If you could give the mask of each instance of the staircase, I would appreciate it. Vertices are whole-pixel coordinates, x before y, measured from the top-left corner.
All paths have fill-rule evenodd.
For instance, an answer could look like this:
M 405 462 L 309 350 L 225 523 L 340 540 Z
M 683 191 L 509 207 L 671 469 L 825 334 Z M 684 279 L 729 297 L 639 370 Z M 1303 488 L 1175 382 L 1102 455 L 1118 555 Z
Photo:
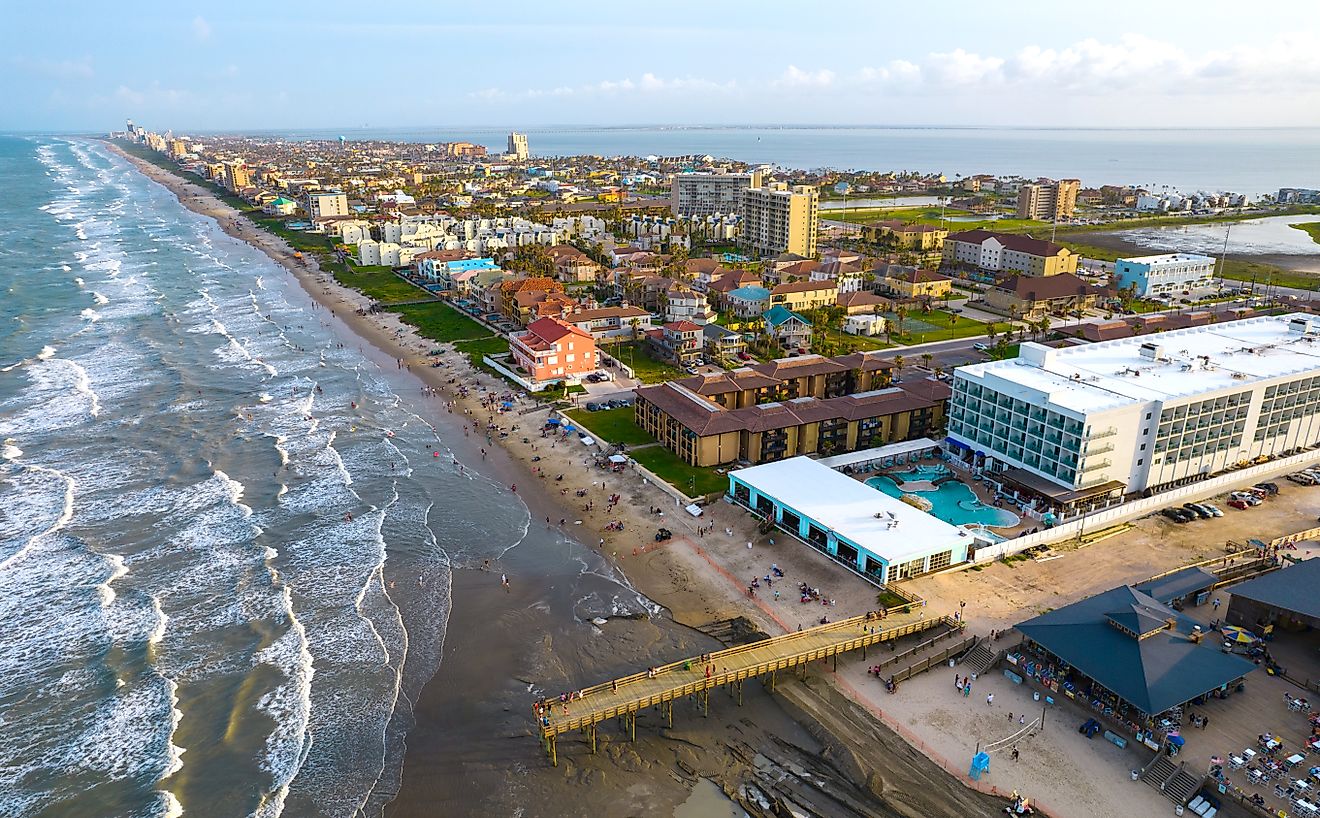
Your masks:
M 961 660 L 960 664 L 971 673 L 979 677 L 998 661 L 1001 655 L 991 649 L 989 640 L 980 639 L 968 654 Z
M 1187 771 L 1186 764 L 1175 765 L 1169 757 L 1162 754 L 1142 774 L 1142 780 L 1160 791 L 1174 803 L 1185 805 L 1201 787 L 1204 780 Z

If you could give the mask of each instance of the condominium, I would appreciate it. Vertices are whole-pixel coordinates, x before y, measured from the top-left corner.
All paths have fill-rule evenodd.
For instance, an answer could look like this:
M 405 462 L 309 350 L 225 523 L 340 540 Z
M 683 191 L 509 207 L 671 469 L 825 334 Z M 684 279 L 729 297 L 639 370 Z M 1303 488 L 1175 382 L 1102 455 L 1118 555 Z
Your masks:
M 804 185 L 789 186 L 784 183 L 774 183 L 764 186 L 753 186 L 741 192 L 741 213 L 743 222 L 739 238 L 741 244 L 762 255 L 777 255 L 786 252 L 809 258 L 816 254 L 818 222 L 818 192 L 814 186 Z
M 1320 318 L 1305 314 L 1286 314 L 1170 330 L 1163 333 L 1057 349 L 1034 343 L 1022 343 L 1018 358 L 956 368 L 948 413 L 948 447 L 954 456 L 1039 510 L 1078 511 L 1137 493 L 1163 490 L 1203 479 L 1250 462 L 1320 445 Z
M 1209 256 L 1183 253 L 1171 253 L 1131 258 L 1121 258 L 1116 261 L 1113 277 L 1115 285 L 1121 289 L 1131 287 L 1137 296 L 1142 297 L 1171 294 L 1196 287 L 1210 286 L 1214 279 L 1215 258 Z
M 1064 179 L 1056 182 L 1047 182 L 1024 184 L 1018 189 L 1017 218 L 1024 219 L 1050 221 L 1063 218 L 1071 218 L 1075 212 L 1077 195 L 1080 190 L 1080 179 Z
M 1078 256 L 1063 246 L 1024 235 L 1000 233 L 977 229 L 951 234 L 944 239 L 941 262 L 948 267 L 970 267 L 986 272 L 1017 272 L 1032 276 L 1048 276 L 1063 273 L 1077 273 Z
M 349 211 L 346 194 L 338 192 L 309 192 L 306 197 L 305 206 L 309 216 L 313 219 L 335 216 L 344 216 L 349 215 Z
M 522 161 L 527 160 L 530 156 L 527 134 L 516 132 L 511 132 L 508 137 L 507 155 L 518 161 Z
M 677 218 L 704 218 L 741 212 L 743 191 L 762 185 L 762 175 L 759 170 L 748 173 L 681 173 L 674 176 L 671 185 L 671 211 Z

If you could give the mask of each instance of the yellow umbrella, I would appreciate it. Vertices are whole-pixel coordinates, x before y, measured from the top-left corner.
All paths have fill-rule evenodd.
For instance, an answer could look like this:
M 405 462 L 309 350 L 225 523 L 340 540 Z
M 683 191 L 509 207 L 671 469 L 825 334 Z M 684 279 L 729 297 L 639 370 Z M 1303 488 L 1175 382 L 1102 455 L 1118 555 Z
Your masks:
M 1226 626 L 1221 629 L 1226 641 L 1238 644 L 1251 644 L 1258 641 L 1258 637 L 1252 633 L 1243 628 L 1234 626 Z

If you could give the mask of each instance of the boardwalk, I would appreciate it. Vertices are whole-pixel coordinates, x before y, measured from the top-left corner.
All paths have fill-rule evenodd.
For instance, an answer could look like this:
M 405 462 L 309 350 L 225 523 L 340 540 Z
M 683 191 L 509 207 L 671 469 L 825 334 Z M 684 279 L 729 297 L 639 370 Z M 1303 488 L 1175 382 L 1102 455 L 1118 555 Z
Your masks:
M 583 730 L 594 753 L 597 723 L 622 716 L 630 735 L 635 737 L 636 713 L 646 708 L 659 706 L 668 723 L 672 726 L 673 700 L 694 695 L 708 711 L 710 689 L 728 684 L 741 704 L 742 682 L 750 678 L 763 678 L 772 691 L 778 671 L 805 666 L 809 662 L 832 657 L 837 664 L 837 655 L 946 624 L 957 627 L 958 623 L 948 617 L 925 619 L 923 608 L 914 606 L 910 613 L 889 613 L 882 619 L 872 613 L 708 654 L 666 665 L 585 689 L 566 706 L 553 700 L 537 718 L 542 740 L 552 762 L 557 764 L 556 737 L 569 731 Z

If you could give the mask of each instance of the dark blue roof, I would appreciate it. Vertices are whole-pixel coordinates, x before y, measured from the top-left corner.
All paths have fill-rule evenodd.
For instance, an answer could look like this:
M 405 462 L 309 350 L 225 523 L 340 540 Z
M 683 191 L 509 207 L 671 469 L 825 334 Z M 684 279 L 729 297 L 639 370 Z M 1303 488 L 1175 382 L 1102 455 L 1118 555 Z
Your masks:
M 1192 593 L 1211 588 L 1219 580 L 1216 576 L 1198 567 L 1190 567 L 1132 586 L 1137 590 L 1147 594 L 1162 603 L 1169 604 L 1172 600 L 1180 598 Z
M 1248 599 L 1305 617 L 1320 618 L 1320 563 L 1320 559 L 1308 559 L 1294 565 L 1269 573 L 1228 589 L 1233 596 Z
M 1016 628 L 1030 639 L 1148 715 L 1158 714 L 1248 674 L 1257 666 L 1242 657 L 1221 652 L 1213 633 L 1197 643 L 1189 638 L 1195 623 L 1147 594 L 1128 586 L 1121 586 L 1019 624 Z

